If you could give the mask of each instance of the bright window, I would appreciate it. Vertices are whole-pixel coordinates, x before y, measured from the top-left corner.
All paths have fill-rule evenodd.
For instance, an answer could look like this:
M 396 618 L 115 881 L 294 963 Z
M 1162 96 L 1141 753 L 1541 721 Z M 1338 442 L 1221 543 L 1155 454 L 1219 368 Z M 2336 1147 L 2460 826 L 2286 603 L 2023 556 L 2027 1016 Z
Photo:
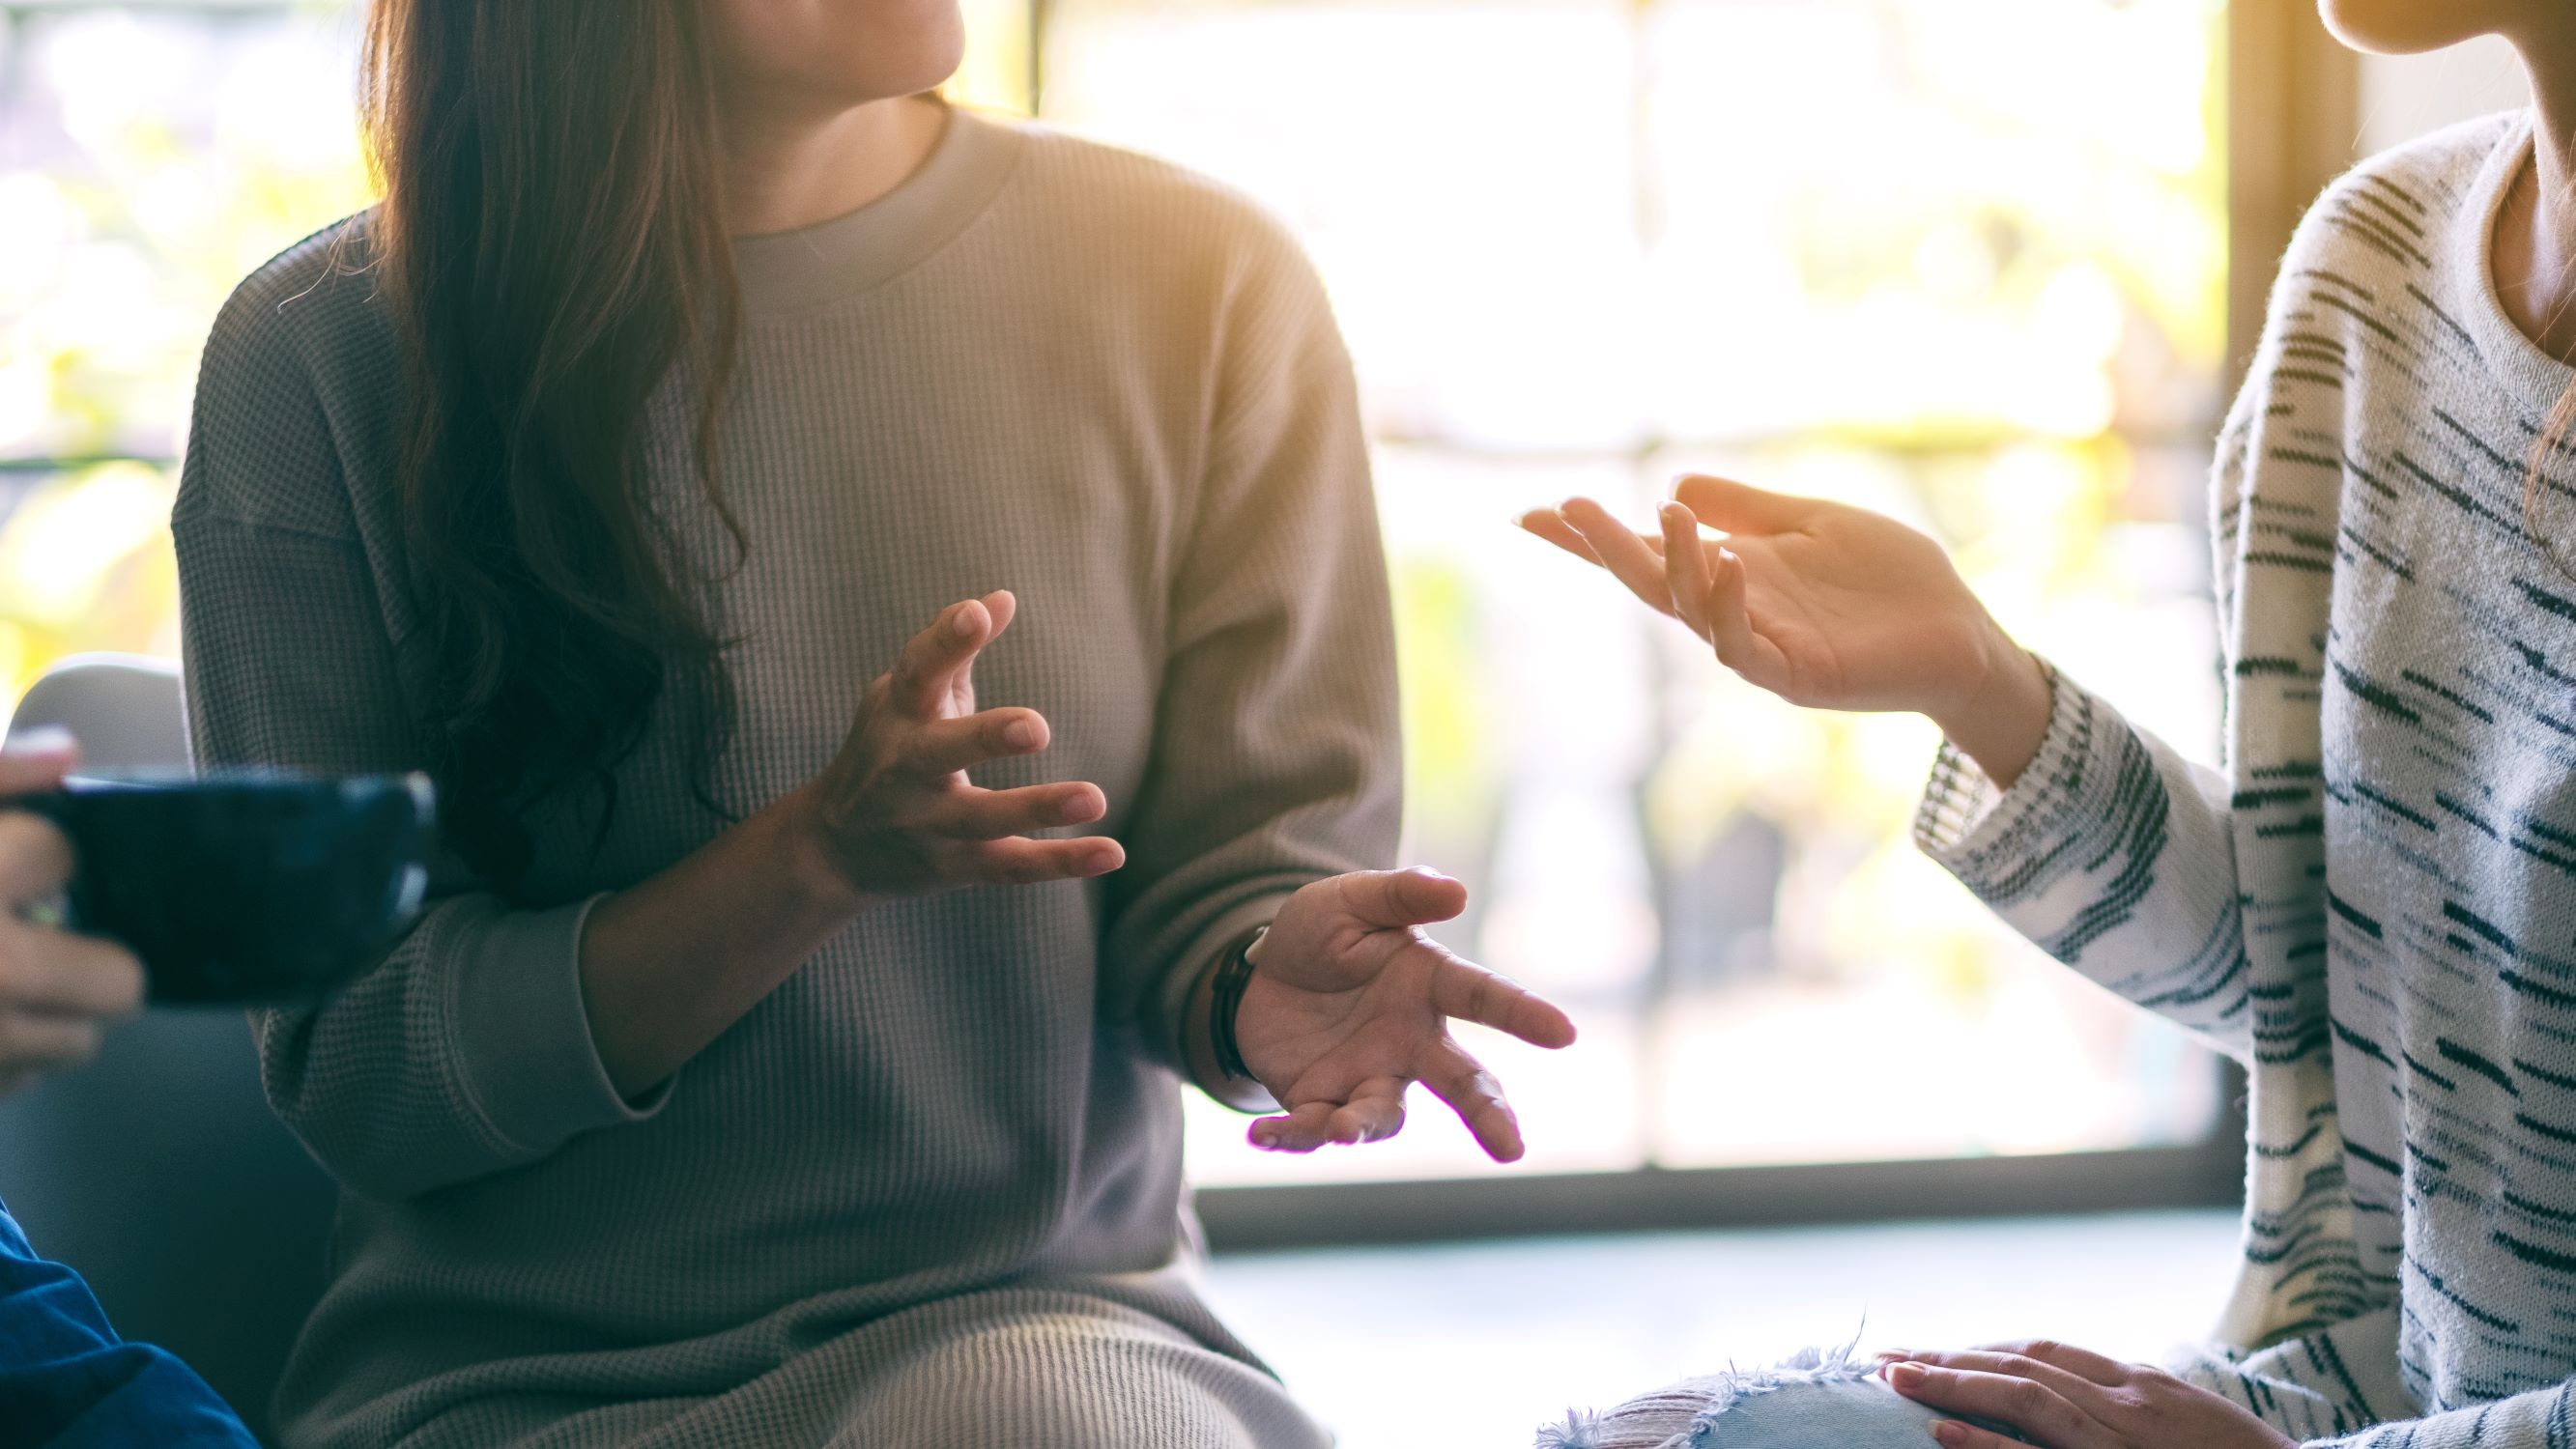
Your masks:
M 1889 509 L 1947 538 L 2010 624 L 2187 749 L 2207 753 L 2217 710 L 2199 500 L 2225 335 L 2226 238 L 2217 86 L 2224 13 L 2193 0 L 1053 0 L 1042 95 L 1051 121 L 1188 162 L 1251 191 L 1300 231 L 1326 275 L 1361 373 L 1398 584 L 1410 743 L 1410 859 L 1440 864 L 1477 889 L 1453 945 L 1576 1006 L 1586 1043 L 1556 1058 L 1485 1042 L 1525 1118 L 1537 1167 L 1584 1170 L 2045 1152 L 2199 1141 L 2215 1122 L 2218 1078 L 2209 1055 L 2012 939 L 1906 840 L 1936 736 L 1919 721 L 1801 714 L 1733 682 L 1686 635 L 1506 523 L 1516 510 L 1581 491 L 1643 509 L 1677 471 L 1700 468 Z M 1194 1104 L 1194 1173 L 1209 1183 L 1484 1172 L 1462 1133 L 1429 1108 L 1397 1144 L 1296 1162 L 1242 1148 L 1240 1118 Z
M 1934 738 L 1919 722 L 1799 714 L 1729 682 L 1688 638 L 1507 524 L 1517 509 L 1585 491 L 1637 509 L 1688 467 L 1869 503 L 1934 528 L 2020 633 L 2190 751 L 2208 752 L 2217 709 L 2198 502 L 2225 337 L 2226 231 L 2218 93 L 2224 14 L 2206 0 L 1048 0 L 1043 113 L 1058 125 L 1172 156 L 1242 187 L 1289 219 L 1319 260 L 1359 362 L 1397 578 L 1410 738 L 1410 857 L 1466 878 L 1478 905 L 1446 938 L 1576 1007 L 1587 1042 L 1555 1058 L 1482 1042 L 1522 1108 L 1539 1169 L 1587 1170 L 2042 1152 L 2199 1141 L 2216 1121 L 2218 1076 L 2208 1055 L 2014 941 L 1904 840 Z M 356 14 L 343 5 L 0 2 L 0 683 L 17 689 L 66 651 L 176 648 L 166 515 L 198 346 L 229 285 L 269 255 L 365 201 L 349 101 Z M 1241 1148 L 1240 1118 L 1194 1103 L 1193 1170 L 1207 1182 L 1484 1172 L 1460 1131 L 1427 1108 L 1399 1143 L 1297 1162 Z M 975 0 L 967 93 L 1016 105 L 1032 71 L 1021 0 Z
M 213 6 L 196 12 L 0 2 L 0 511 L 0 687 L 13 697 L 60 655 L 96 648 L 176 653 L 175 572 L 165 526 L 198 352 L 216 308 L 238 279 L 277 251 L 365 201 L 350 100 L 354 23 L 344 12 Z

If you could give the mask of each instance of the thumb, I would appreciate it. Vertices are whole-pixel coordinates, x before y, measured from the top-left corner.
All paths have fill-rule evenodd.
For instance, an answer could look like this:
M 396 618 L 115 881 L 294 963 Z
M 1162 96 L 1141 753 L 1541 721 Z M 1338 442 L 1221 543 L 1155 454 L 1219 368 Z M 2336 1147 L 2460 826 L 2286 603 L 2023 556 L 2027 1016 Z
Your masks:
M 1767 491 L 1746 484 L 1713 476 L 1693 474 L 1684 476 L 1676 486 L 1675 497 L 1705 525 L 1723 532 L 1761 535 L 1793 530 L 1824 505 L 1817 500 Z
M 34 729 L 21 732 L 0 751 L 0 798 L 31 794 L 55 788 L 77 763 L 78 749 L 71 735 L 59 729 Z
M 1452 919 L 1464 911 L 1469 897 L 1464 884 L 1424 867 L 1403 870 L 1352 872 L 1336 878 L 1342 905 L 1351 916 L 1369 925 L 1389 928 L 1422 925 Z

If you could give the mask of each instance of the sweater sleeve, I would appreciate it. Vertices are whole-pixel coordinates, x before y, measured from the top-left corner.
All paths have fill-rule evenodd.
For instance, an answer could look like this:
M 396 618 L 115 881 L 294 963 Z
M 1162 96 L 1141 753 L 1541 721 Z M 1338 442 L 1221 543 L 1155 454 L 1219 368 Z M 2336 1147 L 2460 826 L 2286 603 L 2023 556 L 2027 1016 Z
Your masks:
M 2192 763 L 2073 680 L 2052 670 L 2054 706 L 2039 753 L 2008 790 L 1999 790 L 1964 753 L 1945 741 L 1915 823 L 1916 842 L 2012 926 L 2052 956 L 2105 987 L 2190 1029 L 2240 1061 L 2251 1061 L 2257 1037 L 2236 846 L 2241 828 L 2268 828 L 2242 817 L 2243 807 L 2273 808 L 2312 796 L 2313 771 L 2288 791 L 2245 790 L 2238 758 L 2224 772 Z M 2245 677 L 2240 562 L 2230 522 L 2249 506 L 2248 432 L 2260 389 L 2249 388 L 2221 441 L 2213 474 L 2214 510 L 2220 525 L 2215 560 L 2232 715 L 2245 707 L 2232 688 Z
M 422 764 L 377 584 L 345 493 L 342 461 L 320 399 L 274 301 L 253 280 L 225 311 L 207 349 L 173 528 L 180 568 L 186 686 L 193 749 L 201 766 L 275 766 L 327 773 L 409 772 Z M 385 960 L 325 1004 L 254 1014 L 270 1102 L 309 1149 L 352 1191 L 400 1199 L 541 1158 L 578 1133 L 636 1119 L 643 1111 L 618 1097 L 593 1046 L 578 981 L 578 948 L 588 902 L 519 909 L 441 860 L 424 917 Z
M 1112 879 L 1103 963 L 1104 1012 L 1137 1023 L 1150 1050 L 1174 1053 L 1181 1009 L 1198 970 L 1236 937 L 1269 921 L 1290 892 L 1318 878 L 1392 862 L 1399 827 L 1400 745 L 1388 586 L 1353 375 L 1319 280 L 1293 243 L 1266 225 L 1257 231 L 1225 302 L 1212 432 L 1202 487 L 1170 588 L 1166 651 L 1147 772 L 1127 817 L 1130 864 Z
M 2576 1441 L 2576 1379 L 2493 1402 L 2416 1419 L 2386 1422 L 2342 1437 L 2306 1441 L 2307 1449 L 2561 1449 Z
M 2309 1449 L 2563 1449 L 2576 1442 L 2576 1379 L 2473 1406 L 2425 1415 L 2397 1374 L 2398 1308 L 2388 1307 L 2247 1354 L 2197 1349 L 2172 1367 L 2189 1381 L 2238 1403 Z
M 2010 924 L 2049 954 L 2105 987 L 2198 1033 L 2241 1060 L 2251 1055 L 2249 1002 L 2227 786 L 2217 772 L 2192 764 L 2062 674 L 2054 679 L 2055 705 L 2041 750 L 2010 790 L 1999 791 L 1964 754 L 1945 742 L 1915 827 L 1918 844 Z
M 2368 1426 L 2413 1416 L 2417 1407 L 2396 1375 L 2397 1312 L 2391 1308 L 2361 1315 L 2251 1351 L 2208 1345 L 2179 1350 L 2168 1366 L 2187 1381 L 2244 1407 L 2275 1429 L 2306 1444 L 2339 1444 Z

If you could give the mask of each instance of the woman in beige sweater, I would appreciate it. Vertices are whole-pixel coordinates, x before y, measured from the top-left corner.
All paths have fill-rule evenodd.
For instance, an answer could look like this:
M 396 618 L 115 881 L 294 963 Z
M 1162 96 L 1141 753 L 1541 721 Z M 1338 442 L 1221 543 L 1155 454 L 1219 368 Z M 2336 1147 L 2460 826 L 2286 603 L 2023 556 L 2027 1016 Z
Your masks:
M 1416 928 L 1462 909 L 1454 881 L 1380 867 L 1396 843 L 1398 749 L 1385 584 L 1349 367 L 1314 275 L 1278 227 L 1231 195 L 1166 165 L 918 99 L 957 62 L 960 22 L 948 0 L 380 0 L 367 71 L 385 203 L 285 254 L 242 286 L 210 339 L 177 513 L 194 731 L 207 762 L 434 773 L 453 855 L 427 916 L 391 957 L 334 1002 L 260 1023 L 271 1099 L 345 1186 L 335 1282 L 297 1350 L 279 1404 L 290 1445 L 1319 1445 L 1323 1436 L 1194 1298 L 1180 1165 L 1180 1078 L 1249 1108 L 1276 1099 L 1254 1140 L 1287 1151 L 1389 1135 L 1421 1080 L 1502 1160 L 1521 1146 L 1496 1084 L 1445 1031 L 1461 1015 L 1552 1047 L 1573 1036 L 1562 1013 L 1430 944 Z

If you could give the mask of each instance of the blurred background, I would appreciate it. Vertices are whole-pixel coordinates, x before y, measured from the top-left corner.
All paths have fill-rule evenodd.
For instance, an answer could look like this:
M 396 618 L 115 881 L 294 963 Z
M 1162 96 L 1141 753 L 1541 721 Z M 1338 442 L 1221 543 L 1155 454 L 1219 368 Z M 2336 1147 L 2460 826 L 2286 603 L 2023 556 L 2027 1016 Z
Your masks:
M 1643 513 L 1676 472 L 1708 469 L 1895 512 L 1944 538 L 2008 625 L 2189 753 L 2214 753 L 2218 703 L 2200 490 L 2207 452 L 2289 220 L 2351 156 L 2518 97 L 2510 63 L 2491 48 L 2355 68 L 2292 0 L 967 0 L 973 40 L 958 97 L 1176 159 L 1230 181 L 1289 220 L 1321 265 L 1359 365 L 1395 577 L 1409 740 L 1409 857 L 1465 878 L 1477 903 L 1449 943 L 1570 1005 L 1586 1045 L 1557 1057 L 1480 1041 L 1524 1112 L 1531 1158 L 1501 1174 L 1429 1111 L 1396 1143 L 1299 1161 L 1250 1153 L 1235 1115 L 1194 1100 L 1190 1161 L 1220 1248 L 1341 1245 L 1325 1256 L 1221 1261 L 1218 1277 L 1301 1385 L 1338 1406 L 1350 1445 L 1453 1442 L 1381 1377 L 1350 1385 L 1384 1345 L 1351 1327 L 1354 1298 L 1410 1282 L 1402 1343 L 1445 1342 L 1497 1421 L 1530 1422 L 1526 1377 L 1493 1359 L 1550 1336 L 1461 1285 L 1631 1283 L 1589 1309 L 1603 1386 L 1746 1315 L 1828 1305 L 1815 1333 L 1867 1306 L 1861 1279 L 1658 1317 L 1635 1287 L 1684 1274 L 1735 1282 L 1764 1262 L 1869 1262 L 1869 1235 L 1656 1239 L 1613 1261 L 1466 1247 L 1371 1256 L 1365 1241 L 2151 1206 L 2218 1210 L 1934 1239 L 1933 1256 L 1988 1283 L 2052 1261 L 2101 1263 L 2101 1231 L 2130 1233 L 2122 1278 L 2065 1294 L 2067 1313 L 2129 1303 L 2133 1353 L 2198 1330 L 2226 1277 L 2241 1156 L 2229 1077 L 2191 1040 L 2062 972 L 1997 927 L 1905 838 L 1936 738 L 1920 721 L 1799 714 L 1730 681 L 1687 636 L 1508 525 L 1517 510 L 1587 492 Z M 309 0 L 0 0 L 0 696 L 77 650 L 176 651 L 168 514 L 199 344 L 228 288 L 268 256 L 368 201 L 351 111 L 358 6 Z M 1977 1329 L 1934 1311 L 1922 1333 Z

